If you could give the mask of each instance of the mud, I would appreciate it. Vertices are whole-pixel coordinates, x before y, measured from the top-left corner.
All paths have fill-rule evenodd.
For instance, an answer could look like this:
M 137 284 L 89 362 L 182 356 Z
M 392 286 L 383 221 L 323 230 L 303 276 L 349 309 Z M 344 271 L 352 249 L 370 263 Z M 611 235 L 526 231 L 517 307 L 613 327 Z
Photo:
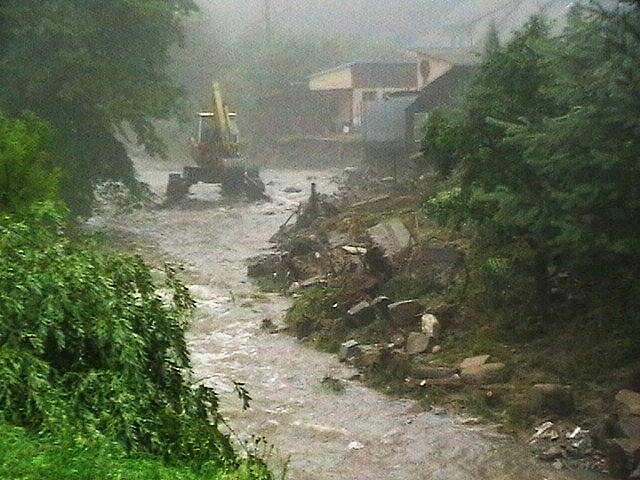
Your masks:
M 336 187 L 330 180 L 334 172 L 290 171 L 264 171 L 263 175 L 274 202 L 249 205 L 242 203 L 231 204 L 221 201 L 215 187 L 199 186 L 188 205 L 167 209 L 153 209 L 125 214 L 107 215 L 91 220 L 93 225 L 126 237 L 155 256 L 184 262 L 198 306 L 188 339 L 197 378 L 217 389 L 221 396 L 223 413 L 238 436 L 246 440 L 251 434 L 264 435 L 276 449 L 269 459 L 277 469 L 288 463 L 288 478 L 295 480 L 331 479 L 350 480 L 414 479 L 453 480 L 502 479 L 525 480 L 602 478 L 586 474 L 558 471 L 549 464 L 535 460 L 525 448 L 500 435 L 490 426 L 462 426 L 459 418 L 420 410 L 414 402 L 391 399 L 350 379 L 356 372 L 330 355 L 318 352 L 285 335 L 272 335 L 260 329 L 261 320 L 268 318 L 278 325 L 289 303 L 283 296 L 262 294 L 247 280 L 245 260 L 269 249 L 268 239 L 307 195 L 312 180 L 325 192 Z M 165 169 L 142 166 L 141 175 L 155 189 L 162 191 L 168 173 Z M 250 410 L 242 411 L 241 404 L 233 391 L 233 381 L 245 382 L 254 400 Z M 345 391 L 333 391 L 320 384 L 327 376 L 345 380 Z M 291 186 L 303 189 L 300 194 L 287 194 L 282 191 Z

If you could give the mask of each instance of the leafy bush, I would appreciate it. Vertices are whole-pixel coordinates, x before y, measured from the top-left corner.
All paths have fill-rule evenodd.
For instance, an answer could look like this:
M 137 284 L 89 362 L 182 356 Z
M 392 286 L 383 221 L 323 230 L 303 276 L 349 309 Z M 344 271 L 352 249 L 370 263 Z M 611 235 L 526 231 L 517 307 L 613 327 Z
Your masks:
M 25 114 L 17 120 L 10 119 L 0 112 L 0 211 L 16 213 L 23 211 L 36 202 L 45 201 L 51 201 L 57 199 L 58 181 L 58 176 L 45 150 L 54 137 L 52 129 L 33 114 Z
M 147 453 L 174 462 L 185 462 L 198 468 L 206 464 L 235 465 L 236 457 L 229 439 L 219 431 L 218 399 L 214 391 L 203 386 L 194 388 L 191 383 L 189 357 L 185 341 L 186 316 L 194 304 L 186 289 L 177 279 L 174 270 L 168 266 L 166 283 L 159 292 L 141 258 L 101 253 L 72 243 L 60 232 L 61 218 L 55 210 L 45 206 L 31 212 L 32 223 L 19 222 L 7 217 L 0 220 L 0 399 L 0 415 L 13 424 L 35 431 L 117 442 L 128 452 L 135 454 Z

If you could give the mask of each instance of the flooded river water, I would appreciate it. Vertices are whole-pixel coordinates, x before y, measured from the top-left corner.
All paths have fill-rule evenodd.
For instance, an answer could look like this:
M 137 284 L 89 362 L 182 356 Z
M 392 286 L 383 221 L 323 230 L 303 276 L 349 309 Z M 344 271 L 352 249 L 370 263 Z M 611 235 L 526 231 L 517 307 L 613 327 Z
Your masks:
M 315 181 L 323 192 L 337 187 L 330 180 L 334 172 L 288 171 L 264 171 L 264 177 L 273 202 L 253 204 L 229 204 L 222 202 L 212 188 L 196 186 L 193 200 L 182 207 L 136 211 L 128 214 L 106 215 L 93 221 L 97 226 L 126 237 L 146 252 L 153 252 L 155 258 L 182 262 L 187 269 L 185 275 L 198 305 L 188 339 L 196 377 L 215 387 L 221 395 L 223 413 L 238 436 L 263 435 L 276 447 L 271 459 L 276 467 L 288 462 L 288 478 L 295 480 L 419 480 L 477 480 L 580 479 L 594 477 L 554 470 L 552 466 L 533 459 L 530 453 L 489 427 L 461 425 L 458 418 L 417 409 L 413 402 L 389 398 L 350 379 L 355 372 L 330 355 L 312 350 L 289 336 L 268 334 L 259 328 L 265 317 L 279 323 L 290 302 L 281 296 L 260 294 L 246 277 L 246 259 L 264 252 L 270 247 L 268 240 L 308 193 L 310 181 Z M 143 179 L 160 191 L 164 186 L 167 172 L 161 168 L 146 168 L 140 173 Z M 233 391 L 233 381 L 244 382 L 254 400 L 250 410 L 242 411 L 241 404 Z M 334 392 L 322 386 L 320 381 L 327 376 L 346 380 L 345 392 Z M 282 191 L 291 186 L 302 189 L 301 193 L 287 194 Z

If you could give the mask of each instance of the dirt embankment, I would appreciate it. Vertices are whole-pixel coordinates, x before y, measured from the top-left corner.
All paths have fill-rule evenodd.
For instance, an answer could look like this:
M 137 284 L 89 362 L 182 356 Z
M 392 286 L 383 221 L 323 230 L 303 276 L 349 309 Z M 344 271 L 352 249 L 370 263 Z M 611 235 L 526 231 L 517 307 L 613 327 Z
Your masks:
M 415 399 L 419 408 L 432 412 L 446 411 L 465 417 L 459 421 L 467 425 L 499 425 L 497 430 L 527 447 L 522 451 L 562 472 L 587 470 L 629 475 L 635 467 L 633 427 L 640 419 L 623 413 L 609 420 L 608 413 L 618 413 L 627 407 L 579 378 L 563 375 L 557 365 L 550 369 L 538 360 L 545 351 L 560 362 L 571 362 L 564 354 L 558 354 L 558 338 L 550 334 L 531 344 L 505 339 L 492 326 L 475 321 L 472 312 L 464 311 L 463 299 L 468 280 L 465 262 L 467 240 L 428 221 L 420 211 L 421 196 L 405 195 L 383 185 L 376 193 L 344 190 L 331 197 L 321 196 L 300 210 L 273 238 L 278 250 L 253 259 L 248 271 L 263 289 L 286 293 L 294 301 L 286 316 L 286 330 L 307 345 L 336 355 L 342 361 L 358 369 L 358 378 L 371 387 L 396 396 Z

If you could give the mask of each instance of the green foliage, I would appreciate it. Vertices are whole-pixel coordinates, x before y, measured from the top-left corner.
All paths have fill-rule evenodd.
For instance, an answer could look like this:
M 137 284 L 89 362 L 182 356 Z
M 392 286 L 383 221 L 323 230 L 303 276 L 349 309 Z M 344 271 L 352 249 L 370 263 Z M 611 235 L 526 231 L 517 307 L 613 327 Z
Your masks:
M 267 480 L 270 479 L 260 467 L 249 462 L 242 462 L 236 467 L 222 467 L 208 464 L 199 470 L 178 466 L 167 466 L 158 460 L 150 459 L 134 459 L 126 457 L 117 446 L 106 444 L 93 444 L 67 440 L 37 439 L 31 436 L 23 429 L 10 426 L 0 421 L 0 478 L 7 480 L 148 480 Z
M 534 17 L 508 44 L 490 49 L 468 91 L 465 102 L 453 121 L 438 115 L 429 123 L 425 140 L 425 154 L 458 166 L 457 186 L 427 201 L 426 211 L 438 219 L 465 226 L 474 238 L 476 284 L 486 304 L 505 310 L 516 308 L 510 315 L 545 318 L 554 305 L 556 314 L 586 311 L 592 317 L 608 312 L 609 321 L 638 321 L 629 314 L 635 310 L 640 260 L 640 191 L 635 180 L 638 176 L 640 98 L 636 95 L 640 87 L 640 7 L 636 2 L 624 10 L 601 12 L 575 11 L 560 38 L 551 38 L 545 19 Z
M 32 111 L 55 127 L 59 136 L 50 151 L 55 164 L 61 168 L 62 194 L 74 211 L 87 212 L 91 204 L 93 185 L 107 179 L 124 181 L 132 186 L 136 185 L 132 164 L 117 134 L 122 134 L 126 125 L 134 132 L 137 141 L 152 154 L 163 153 L 163 143 L 155 133 L 152 119 L 171 118 L 177 110 L 178 91 L 171 83 L 165 71 L 171 46 L 181 41 L 180 19 L 194 6 L 191 0 L 57 0 L 44 2 L 35 0 L 5 0 L 0 5 L 0 106 L 12 116 L 26 110 Z
M 197 468 L 208 464 L 220 468 L 237 465 L 237 458 L 228 437 L 219 431 L 218 399 L 214 391 L 203 386 L 193 387 L 190 372 L 190 362 L 185 341 L 186 317 L 194 305 L 185 287 L 178 281 L 174 268 L 166 267 L 166 282 L 159 293 L 149 271 L 140 258 L 99 252 L 71 243 L 60 231 L 60 217 L 55 209 L 43 207 L 32 212 L 33 223 L 19 222 L 7 217 L 0 221 L 0 414 L 6 420 L 34 431 L 95 441 L 114 441 L 131 454 L 150 454 L 171 462 L 188 464 Z M 240 384 L 238 390 L 244 403 L 250 399 Z
M 50 159 L 45 151 L 53 136 L 51 128 L 32 114 L 26 114 L 17 120 L 12 120 L 6 117 L 0 111 L 0 211 L 18 213 L 27 209 L 36 202 L 57 200 L 58 179 L 57 173 L 52 167 Z

